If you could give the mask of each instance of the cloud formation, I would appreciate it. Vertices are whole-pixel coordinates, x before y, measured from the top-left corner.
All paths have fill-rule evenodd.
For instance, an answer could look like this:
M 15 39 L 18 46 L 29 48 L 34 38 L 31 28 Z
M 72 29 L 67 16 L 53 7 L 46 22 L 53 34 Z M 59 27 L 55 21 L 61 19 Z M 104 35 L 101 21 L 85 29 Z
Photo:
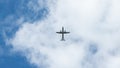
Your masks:
M 17 31 L 15 36 L 10 41 L 13 46 L 13 50 L 22 52 L 30 62 L 38 66 L 38 68 L 42 67 L 45 68 L 119 68 L 120 66 L 120 53 L 119 49 L 120 43 L 119 44 L 120 27 L 120 23 L 119 25 L 120 19 L 120 10 L 119 6 L 120 1 L 118 0 L 59 0 L 54 2 L 52 1 L 47 2 L 49 10 L 49 14 L 50 13 L 46 18 L 46 19 L 38 21 L 37 22 L 32 24 L 28 23 L 23 24 L 21 28 Z M 63 26 L 65 26 L 67 30 L 71 32 L 70 35 L 66 35 L 66 41 L 64 42 L 59 41 L 60 37 L 55 32 L 59 30 Z M 43 0 L 38 0 L 41 1 Z

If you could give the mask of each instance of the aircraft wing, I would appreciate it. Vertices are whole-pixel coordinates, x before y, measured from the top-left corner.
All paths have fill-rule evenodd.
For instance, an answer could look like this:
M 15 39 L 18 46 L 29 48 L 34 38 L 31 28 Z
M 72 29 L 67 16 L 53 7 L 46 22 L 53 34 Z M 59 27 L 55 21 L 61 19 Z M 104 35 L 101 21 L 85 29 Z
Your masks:
M 61 32 L 55 32 L 61 34 L 63 33 Z
M 67 34 L 71 32 L 69 32 L 64 32 L 64 34 Z

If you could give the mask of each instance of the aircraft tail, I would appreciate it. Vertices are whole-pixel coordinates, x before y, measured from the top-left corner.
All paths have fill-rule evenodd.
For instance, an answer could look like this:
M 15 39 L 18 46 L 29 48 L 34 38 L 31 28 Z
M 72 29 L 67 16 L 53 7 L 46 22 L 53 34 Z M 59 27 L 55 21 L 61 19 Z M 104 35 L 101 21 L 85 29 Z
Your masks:
M 65 39 L 61 39 L 61 41 L 65 41 Z

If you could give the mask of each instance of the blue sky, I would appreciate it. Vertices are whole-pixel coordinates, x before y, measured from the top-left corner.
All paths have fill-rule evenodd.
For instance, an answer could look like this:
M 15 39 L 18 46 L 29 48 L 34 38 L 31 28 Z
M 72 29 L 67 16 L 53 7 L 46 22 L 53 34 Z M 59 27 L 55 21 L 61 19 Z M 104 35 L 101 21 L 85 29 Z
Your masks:
M 11 48 L 13 47 L 8 45 L 10 44 L 6 44 L 6 39 L 8 39 L 12 38 L 17 30 L 19 29 L 20 25 L 18 25 L 16 21 L 21 17 L 25 17 L 24 18 L 23 22 L 28 22 L 28 21 L 30 22 L 37 21 L 37 20 L 42 18 L 43 17 L 42 13 L 45 12 L 47 13 L 47 10 L 44 8 L 36 12 L 35 12 L 27 7 L 27 2 L 28 4 L 29 0 L 0 0 L 0 50 L 1 48 L 0 52 L 1 50 L 0 59 L 0 68 L 35 68 L 35 66 L 30 64 L 26 59 L 23 55 L 22 57 L 19 53 L 11 53 Z M 36 0 L 33 0 L 34 4 L 37 4 Z
M 120 41 L 119 43 L 120 37 L 120 6 L 120 1 L 118 0 L 0 0 L 0 68 L 120 68 Z M 66 35 L 65 36 L 66 41 L 62 42 L 63 41 L 60 41 L 61 36 L 55 33 L 60 30 L 62 26 L 64 26 L 66 31 L 70 31 L 70 34 Z

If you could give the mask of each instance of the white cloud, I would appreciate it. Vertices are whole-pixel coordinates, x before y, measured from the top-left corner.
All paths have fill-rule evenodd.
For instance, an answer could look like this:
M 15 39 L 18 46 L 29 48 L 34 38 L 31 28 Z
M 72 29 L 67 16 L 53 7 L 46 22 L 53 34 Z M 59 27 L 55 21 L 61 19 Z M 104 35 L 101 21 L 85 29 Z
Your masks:
M 31 63 L 35 64 L 39 67 L 43 66 L 43 68 L 119 68 L 120 61 L 119 53 L 120 53 L 119 49 L 120 43 L 119 44 L 120 32 L 120 23 L 119 25 L 120 19 L 119 20 L 120 16 L 119 10 L 120 11 L 119 5 L 120 1 L 118 0 L 60 0 L 56 1 L 55 5 L 51 5 L 52 1 L 50 2 L 49 3 L 50 7 L 48 8 L 51 10 L 49 16 L 44 20 L 36 22 L 38 23 L 31 24 L 27 23 L 22 26 L 17 32 L 14 38 L 12 39 L 11 40 L 11 44 L 12 42 L 14 48 L 13 49 L 17 51 L 23 52 L 30 62 Z M 61 27 L 61 26 L 65 26 L 67 30 L 71 32 L 70 35 L 66 35 L 66 41 L 64 42 L 59 41 L 60 37 L 55 32 L 62 28 Z M 90 53 L 89 46 L 90 48 L 91 43 L 94 43 L 98 50 L 97 50 L 96 54 L 94 54 Z

